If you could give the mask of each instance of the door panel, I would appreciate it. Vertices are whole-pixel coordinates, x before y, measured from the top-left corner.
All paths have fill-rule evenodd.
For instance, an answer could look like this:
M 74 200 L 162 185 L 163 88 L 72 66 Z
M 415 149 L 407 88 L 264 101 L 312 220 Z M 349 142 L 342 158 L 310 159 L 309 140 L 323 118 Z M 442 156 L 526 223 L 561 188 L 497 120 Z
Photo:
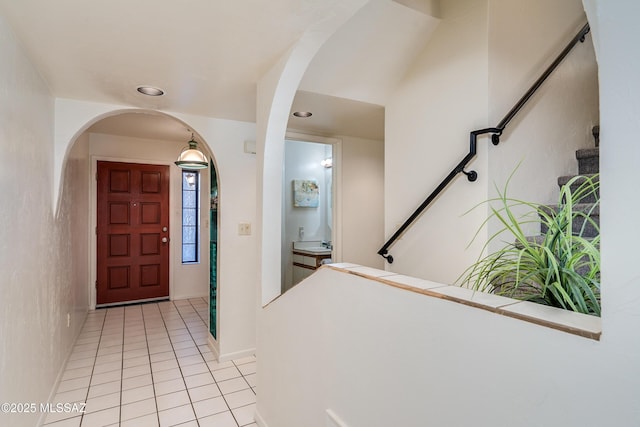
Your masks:
M 110 162 L 98 162 L 97 219 L 97 304 L 104 304 L 131 301 L 169 296 L 169 166 Z

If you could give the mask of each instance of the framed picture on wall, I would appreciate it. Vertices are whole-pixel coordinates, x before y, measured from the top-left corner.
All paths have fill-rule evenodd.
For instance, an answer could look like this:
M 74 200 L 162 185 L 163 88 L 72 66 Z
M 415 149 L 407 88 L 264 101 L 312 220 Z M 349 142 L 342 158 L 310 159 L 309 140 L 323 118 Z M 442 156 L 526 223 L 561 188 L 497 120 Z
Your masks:
M 317 208 L 319 204 L 319 188 L 316 180 L 309 179 L 305 180 L 299 179 L 295 179 L 292 181 L 293 185 L 293 203 L 294 207 Z

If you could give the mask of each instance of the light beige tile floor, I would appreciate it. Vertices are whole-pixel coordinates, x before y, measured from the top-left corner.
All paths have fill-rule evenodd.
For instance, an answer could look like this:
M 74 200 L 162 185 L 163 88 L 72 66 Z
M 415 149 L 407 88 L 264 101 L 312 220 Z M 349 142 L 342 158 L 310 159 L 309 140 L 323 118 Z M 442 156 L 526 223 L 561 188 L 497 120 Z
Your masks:
M 255 379 L 256 365 L 255 356 L 219 363 L 207 345 L 208 332 L 206 322 L 208 315 L 207 301 L 201 298 L 170 301 L 101 309 L 90 312 L 67 363 L 53 403 L 77 404 L 74 410 L 49 413 L 45 422 L 46 427 L 100 427 L 105 426 L 166 427 L 170 426 L 231 427 L 256 427 L 254 419 L 256 395 Z M 79 410 L 85 403 L 84 412 Z

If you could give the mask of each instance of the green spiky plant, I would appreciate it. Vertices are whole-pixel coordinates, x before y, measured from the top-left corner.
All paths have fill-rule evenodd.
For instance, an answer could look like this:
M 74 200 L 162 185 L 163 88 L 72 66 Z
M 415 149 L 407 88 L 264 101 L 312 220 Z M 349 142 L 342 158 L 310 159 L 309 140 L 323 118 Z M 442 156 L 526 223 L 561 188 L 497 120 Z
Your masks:
M 593 315 L 600 316 L 600 254 L 599 247 L 600 237 L 599 228 L 590 215 L 599 203 L 598 191 L 599 183 L 598 176 L 588 177 L 582 176 L 574 178 L 561 188 L 558 207 L 554 209 L 507 197 L 507 191 L 513 172 L 502 192 L 496 187 L 498 196 L 481 204 L 489 204 L 492 213 L 482 226 L 494 217 L 504 226 L 489 238 L 482 250 L 483 254 L 490 243 L 502 236 L 507 231 L 513 238 L 502 250 L 481 257 L 457 279 L 461 285 L 477 290 Z M 528 238 L 523 231 L 523 225 L 538 222 L 548 230 L 538 238 Z M 575 207 L 590 195 L 594 195 L 596 202 L 587 212 Z M 588 224 L 596 229 L 596 237 L 583 237 Z M 527 212 L 522 215 L 514 213 L 523 209 Z M 578 217 L 580 227 L 573 225 Z M 575 189 L 571 190 L 571 185 L 578 185 Z

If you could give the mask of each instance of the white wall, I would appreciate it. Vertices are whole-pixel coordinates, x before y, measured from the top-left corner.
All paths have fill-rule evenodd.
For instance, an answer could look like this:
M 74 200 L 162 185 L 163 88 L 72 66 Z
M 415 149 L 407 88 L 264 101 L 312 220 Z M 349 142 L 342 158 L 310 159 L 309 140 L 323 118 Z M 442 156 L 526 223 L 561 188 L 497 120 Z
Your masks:
M 629 1 L 612 2 L 604 0 L 583 0 L 592 26 L 599 68 L 601 133 L 602 143 L 600 149 L 601 187 L 602 283 L 603 329 L 611 357 L 602 361 L 602 365 L 612 370 L 611 375 L 620 382 L 613 396 L 607 396 L 607 400 L 618 398 L 636 412 L 628 418 L 639 425 L 640 411 L 637 400 L 632 397 L 640 394 L 640 367 L 636 362 L 640 356 L 640 308 L 636 302 L 640 299 L 640 277 L 637 270 L 638 259 L 634 244 L 640 237 L 640 227 L 636 226 L 637 218 L 635 212 L 640 206 L 640 199 L 629 196 L 637 194 L 637 183 L 635 173 L 640 153 L 636 137 L 640 132 L 640 83 L 637 78 L 640 73 L 640 57 L 636 48 L 640 42 L 640 30 L 636 23 L 640 10 L 640 3 Z
M 384 243 L 384 141 L 371 140 L 346 136 L 342 136 L 342 145 L 341 190 L 341 203 L 342 221 L 341 225 L 342 261 L 349 262 L 376 268 L 384 268 L 384 259 L 376 254 Z
M 90 153 L 92 157 L 92 168 L 96 168 L 96 162 L 101 160 L 162 164 L 170 166 L 170 213 L 169 217 L 170 247 L 170 295 L 172 299 L 180 299 L 196 297 L 209 297 L 209 247 L 208 243 L 209 229 L 209 170 L 205 169 L 201 171 L 201 183 L 200 200 L 201 204 L 200 217 L 201 230 L 200 255 L 200 262 L 195 264 L 182 264 L 182 213 L 181 209 L 182 197 L 181 189 L 182 183 L 181 170 L 173 164 L 178 153 L 184 147 L 185 143 L 170 141 L 150 140 L 112 135 L 90 133 Z M 92 191 L 92 199 L 94 204 L 96 199 L 96 186 L 93 180 Z M 94 269 L 93 273 L 95 278 L 95 241 L 92 247 Z M 91 215 L 95 225 L 96 213 L 92 211 Z
M 87 304 L 91 305 L 90 293 L 85 284 L 92 284 L 89 259 L 90 255 L 91 238 L 81 231 L 88 229 L 90 222 L 90 215 L 86 212 L 91 204 L 90 193 L 90 158 L 88 142 L 83 135 L 80 139 L 80 143 L 71 150 L 65 173 L 63 192 L 64 202 L 61 206 L 70 211 L 70 223 L 72 227 L 68 237 L 72 239 L 71 273 L 73 277 L 73 294 L 69 298 L 75 305 L 76 321 L 79 325 L 84 319 L 84 315 L 87 310 Z M 58 217 L 63 216 L 60 211 Z
M 469 152 L 469 131 L 486 127 L 488 123 L 487 91 L 488 71 L 488 5 L 486 0 L 441 1 L 441 20 L 422 53 L 418 56 L 386 106 L 385 139 L 385 233 L 389 238 L 463 158 Z M 465 250 L 467 245 L 486 216 L 486 210 L 478 209 L 463 217 L 466 211 L 487 198 L 487 144 L 484 138 L 478 143 L 478 156 L 468 167 L 479 172 L 478 182 L 470 183 L 461 173 L 402 238 L 389 251 L 396 261 L 387 267 L 393 271 L 450 284 L 477 257 L 481 244 Z
M 256 282 L 258 249 L 256 206 L 257 201 L 256 186 L 256 155 L 244 152 L 244 141 L 256 139 L 256 124 L 184 115 L 176 115 L 185 122 L 190 124 L 206 142 L 215 157 L 218 176 L 219 199 L 218 218 L 218 335 L 220 355 L 222 359 L 235 357 L 254 353 L 256 345 L 256 316 L 257 286 Z M 252 234 L 247 236 L 239 236 L 238 231 L 238 223 L 252 223 Z
M 635 136 L 640 134 L 640 81 L 640 57 L 637 52 L 640 34 L 636 21 L 640 13 L 640 3 L 630 1 L 584 0 L 592 27 L 599 67 L 600 98 L 602 207 L 601 211 L 603 311 L 601 341 L 593 341 L 461 305 L 412 294 L 354 277 L 328 271 L 313 277 L 267 308 L 261 318 L 265 333 L 260 342 L 258 410 L 269 426 L 323 426 L 324 409 L 333 408 L 347 426 L 430 425 L 463 426 L 511 425 L 524 426 L 637 426 L 640 422 L 640 408 L 637 397 L 640 393 L 640 319 L 640 279 L 637 272 L 637 253 L 632 245 L 640 236 L 640 228 L 636 226 L 639 199 L 631 197 L 637 186 L 634 176 L 640 152 Z M 389 315 L 380 315 L 381 305 Z
M 469 151 L 469 131 L 496 125 L 586 22 L 580 0 L 531 2 L 507 0 L 441 2 L 442 21 L 386 109 L 386 232 L 389 237 L 398 227 Z M 451 284 L 479 255 L 483 241 L 503 226 L 497 221 L 490 221 L 471 247 L 466 247 L 487 216 L 487 206 L 483 205 L 465 214 L 478 203 L 495 196 L 494 185 L 502 190 L 509 176 L 522 161 L 508 191 L 511 197 L 542 203 L 557 203 L 559 176 L 577 173 L 576 149 L 594 146 L 590 130 L 598 121 L 597 70 L 591 40 L 588 36 L 586 43 L 579 45 L 509 125 L 496 148 L 485 136 L 478 139 L 478 155 L 469 168 L 478 171 L 478 181 L 470 184 L 461 173 L 406 234 L 390 251 L 396 258 L 391 270 Z M 504 244 L 498 238 L 489 250 Z M 539 229 L 530 229 L 530 234 L 537 234 Z
M 287 124 L 293 99 L 306 69 L 314 56 L 325 42 L 367 2 L 367 0 L 333 1 L 332 15 L 321 18 L 303 33 L 297 43 L 278 60 L 259 80 L 257 86 L 257 112 L 256 135 L 258 190 L 257 198 L 258 202 L 258 279 L 260 291 L 260 304 L 265 305 L 281 294 L 281 229 L 282 207 L 282 167 L 284 155 L 284 142 Z
M 597 66 L 593 49 L 592 36 L 588 35 L 584 44 L 580 42 L 507 128 L 498 147 L 491 146 L 488 156 L 488 171 L 491 195 L 495 194 L 493 184 L 502 190 L 510 174 L 518 167 L 510 185 L 509 195 L 514 198 L 548 204 L 557 203 L 559 189 L 556 181 L 559 176 L 577 174 L 578 166 L 575 154 L 576 149 L 595 147 L 591 131 L 598 122 L 598 99 Z M 489 123 L 496 125 L 587 21 L 580 0 L 563 1 L 545 0 L 533 2 L 506 0 L 491 0 L 489 10 Z M 489 223 L 489 235 L 502 228 L 496 220 Z M 490 248 L 496 248 L 502 244 L 497 241 Z M 530 234 L 537 234 L 539 230 L 531 229 Z
M 267 307 L 262 318 L 268 344 L 260 347 L 259 356 L 257 409 L 265 427 L 326 427 L 325 411 L 330 409 L 343 421 L 345 427 L 432 426 L 462 427 L 473 426 L 634 426 L 640 420 L 635 400 L 640 382 L 636 360 L 638 353 L 631 355 L 616 352 L 606 344 L 464 305 L 395 288 L 351 274 L 322 269 Z
M 254 353 L 256 344 L 255 309 L 256 288 L 255 283 L 257 250 L 255 233 L 249 236 L 238 236 L 238 223 L 245 222 L 256 224 L 256 162 L 255 155 L 244 153 L 244 140 L 255 140 L 255 124 L 175 113 L 151 112 L 155 114 L 165 114 L 182 122 L 200 136 L 205 147 L 214 154 L 219 180 L 219 220 L 221 225 L 219 229 L 218 312 L 218 350 L 222 358 Z M 89 126 L 104 117 L 135 111 L 142 111 L 115 105 L 100 104 L 66 99 L 56 99 L 56 130 L 55 139 L 57 152 L 65 153 Z M 147 151 L 133 149 L 135 157 L 142 158 L 149 155 Z M 56 163 L 64 160 L 55 157 Z
M 0 91 L 2 99 L 0 110 L 0 195 L 3 201 L 0 205 L 0 385 L 0 402 L 48 402 L 58 375 L 84 320 L 88 306 L 87 231 L 88 178 L 88 150 L 77 150 L 70 154 L 69 165 L 64 172 L 67 178 L 60 192 L 66 206 L 55 214 L 51 209 L 53 169 L 54 102 L 47 87 L 23 51 L 4 19 L 0 16 Z M 37 424 L 40 414 L 2 414 L 0 425 L 31 426 Z M 67 312 L 71 317 L 67 328 Z

